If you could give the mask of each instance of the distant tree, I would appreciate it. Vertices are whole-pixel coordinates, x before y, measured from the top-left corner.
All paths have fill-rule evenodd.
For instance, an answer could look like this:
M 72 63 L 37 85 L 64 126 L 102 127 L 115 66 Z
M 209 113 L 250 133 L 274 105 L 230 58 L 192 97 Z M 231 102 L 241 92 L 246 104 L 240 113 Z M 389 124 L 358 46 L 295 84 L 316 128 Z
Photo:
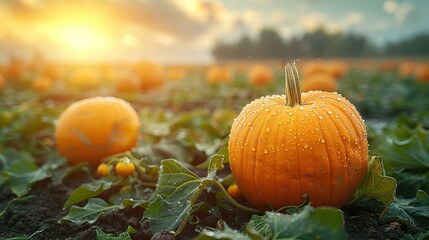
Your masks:
M 395 56 L 406 56 L 404 55 L 411 56 L 428 56 L 429 54 L 429 34 L 425 33 L 424 34 L 420 34 L 405 40 L 399 41 L 395 43 L 388 43 L 385 48 L 385 51 L 386 55 Z
M 260 33 L 257 41 L 255 45 L 255 57 L 263 59 L 280 59 L 285 58 L 285 42 L 281 37 L 276 30 L 265 28 L 267 29 L 262 29 Z

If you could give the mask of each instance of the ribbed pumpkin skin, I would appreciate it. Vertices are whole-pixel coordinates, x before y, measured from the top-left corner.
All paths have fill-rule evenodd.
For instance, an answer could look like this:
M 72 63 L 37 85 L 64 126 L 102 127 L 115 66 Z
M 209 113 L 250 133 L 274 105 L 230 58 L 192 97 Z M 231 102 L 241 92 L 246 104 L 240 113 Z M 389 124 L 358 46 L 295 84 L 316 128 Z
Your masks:
M 293 107 L 285 106 L 285 96 L 276 95 L 265 97 L 255 100 L 246 106 L 234 121 L 230 134 L 229 149 L 230 167 L 237 183 L 244 197 L 255 207 L 261 209 L 276 209 L 288 205 L 298 205 L 304 201 L 303 194 L 309 194 L 310 201 L 313 206 L 327 206 L 340 207 L 344 205 L 357 189 L 366 172 L 368 159 L 368 145 L 365 126 L 361 117 L 352 104 L 339 94 L 317 91 L 302 93 L 302 105 Z
M 67 108 L 60 116 L 56 126 L 55 133 L 57 148 L 62 155 L 68 158 L 71 163 L 75 163 L 87 161 L 91 165 L 95 166 L 99 164 L 103 158 L 107 157 L 113 154 L 129 150 L 137 144 L 140 123 L 137 114 L 130 104 L 123 100 L 112 97 L 94 97 L 74 103 Z

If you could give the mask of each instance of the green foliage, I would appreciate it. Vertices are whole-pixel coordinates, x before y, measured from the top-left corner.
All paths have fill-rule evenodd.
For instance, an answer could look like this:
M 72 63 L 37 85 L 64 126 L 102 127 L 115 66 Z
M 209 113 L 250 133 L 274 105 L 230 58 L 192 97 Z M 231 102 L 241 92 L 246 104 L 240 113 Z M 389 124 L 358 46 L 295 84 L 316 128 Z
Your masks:
M 87 203 L 84 207 L 72 206 L 69 211 L 67 215 L 60 220 L 61 222 L 70 221 L 78 225 L 86 223 L 94 223 L 100 216 L 102 214 L 108 213 L 108 212 L 122 208 L 122 206 L 114 205 L 110 205 L 103 200 L 98 198 L 90 198 Z
M 320 208 L 314 209 L 309 206 L 305 206 L 301 212 L 289 215 L 275 212 L 267 212 L 262 216 L 255 215 L 247 225 L 246 232 L 242 233 L 227 227 L 222 231 L 205 230 L 197 239 L 226 239 L 231 240 L 240 239 L 247 240 L 270 239 L 298 239 L 302 240 L 307 239 L 346 239 L 346 234 L 344 228 L 344 219 L 343 214 L 340 210 L 332 208 Z
M 124 232 L 117 236 L 112 236 L 112 234 L 107 234 L 103 232 L 100 228 L 97 228 L 96 231 L 97 236 L 97 240 L 131 240 L 131 237 L 128 231 Z
M 163 160 L 161 164 L 161 170 L 156 192 L 156 199 L 151 202 L 144 214 L 144 218 L 148 219 L 150 223 L 150 228 L 153 233 L 157 233 L 163 231 L 175 231 L 180 232 L 186 223 L 196 205 L 196 201 L 203 191 L 205 186 L 212 183 L 217 171 L 223 167 L 222 163 L 223 157 L 216 155 L 211 158 L 209 166 L 207 179 L 201 179 L 195 174 L 177 161 L 172 159 Z
M 427 224 L 429 221 L 429 198 L 428 194 L 422 191 L 418 191 L 416 195 L 413 199 L 406 199 L 398 198 L 390 205 L 382 216 L 382 220 L 385 222 L 399 222 L 405 225 L 409 225 L 421 228 L 425 230 L 425 231 L 429 231 L 429 225 Z
M 382 158 L 379 156 L 372 156 L 368 164 L 368 169 L 364 179 L 358 189 L 355 193 L 350 203 L 353 203 L 360 200 L 369 198 L 378 200 L 384 203 L 386 207 L 394 200 L 395 196 L 395 191 L 397 186 L 396 181 L 393 177 L 386 176 L 383 164 Z
M 100 194 L 114 186 L 118 184 L 118 182 L 114 182 L 114 180 L 110 178 L 104 178 L 96 180 L 95 180 L 91 182 L 82 184 L 81 186 L 77 188 L 70 194 L 68 198 L 64 204 L 64 207 L 67 208 L 77 203 L 84 201 Z

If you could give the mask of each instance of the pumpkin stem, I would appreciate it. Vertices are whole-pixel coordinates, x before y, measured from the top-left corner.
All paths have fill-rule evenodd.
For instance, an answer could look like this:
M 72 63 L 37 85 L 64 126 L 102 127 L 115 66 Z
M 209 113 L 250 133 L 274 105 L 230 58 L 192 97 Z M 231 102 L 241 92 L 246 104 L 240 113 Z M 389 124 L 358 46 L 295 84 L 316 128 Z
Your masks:
M 286 101 L 286 105 L 292 107 L 297 105 L 301 105 L 302 101 L 301 100 L 301 91 L 299 78 L 298 71 L 295 64 L 295 60 L 291 65 L 291 63 L 287 63 L 285 67 L 285 87 Z

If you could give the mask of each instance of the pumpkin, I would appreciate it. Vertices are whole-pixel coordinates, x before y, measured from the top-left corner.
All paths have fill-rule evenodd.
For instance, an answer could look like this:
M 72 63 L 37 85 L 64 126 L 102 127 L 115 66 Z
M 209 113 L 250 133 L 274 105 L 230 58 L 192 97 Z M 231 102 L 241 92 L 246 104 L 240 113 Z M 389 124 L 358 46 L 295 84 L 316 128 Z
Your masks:
M 168 70 L 168 79 L 171 80 L 175 81 L 182 80 L 186 77 L 187 73 L 185 69 L 183 68 L 177 67 L 173 67 L 169 69 Z
M 214 66 L 216 67 L 211 67 L 207 70 L 206 75 L 206 79 L 208 83 L 213 84 L 226 83 L 231 82 L 233 78 L 232 76 L 232 72 L 228 69 L 224 67 Z
M 137 76 L 133 75 L 126 75 L 128 76 L 124 76 L 117 81 L 116 84 L 116 91 L 119 92 L 136 92 L 140 90 L 141 88 L 141 84 L 140 80 Z
M 325 68 L 327 73 L 328 73 L 337 79 L 341 78 L 342 77 L 347 73 L 348 69 L 347 65 L 344 62 L 340 61 L 330 61 L 325 64 Z
M 43 76 L 35 79 L 32 84 L 32 88 L 36 91 L 39 92 L 43 92 L 48 90 L 52 88 L 53 84 L 52 80 L 46 77 L 44 77 Z
M 414 62 L 410 61 L 406 61 L 402 63 L 401 63 L 399 67 L 399 73 L 400 75 L 406 77 L 404 76 L 409 76 L 413 75 L 414 71 L 415 71 L 416 65 Z
M 358 188 L 366 172 L 368 163 L 368 144 L 365 124 L 354 106 L 345 98 L 338 93 L 332 92 L 313 91 L 301 94 L 297 70 L 294 64 L 287 64 L 285 69 L 286 73 L 286 95 L 275 95 L 262 97 L 245 106 L 232 125 L 228 146 L 231 171 L 241 192 L 250 204 L 261 210 L 276 209 L 288 205 L 298 205 L 304 202 L 303 194 L 308 194 L 312 206 L 327 206 L 340 207 L 344 205 Z
M 1 74 L 0 76 L 0 91 L 2 91 L 4 89 L 5 85 L 5 80 L 3 76 Z
M 248 77 L 251 84 L 255 86 L 264 86 L 269 84 L 272 83 L 274 78 L 273 73 L 269 67 L 262 65 L 255 65 L 250 69 Z
M 420 63 L 415 69 L 415 71 L 414 73 L 417 80 L 417 81 L 422 82 L 429 82 L 429 64 Z
M 313 60 L 306 62 L 302 68 L 301 67 L 301 71 L 303 75 L 309 75 L 313 73 L 321 72 L 325 72 L 326 70 L 325 66 L 323 62 L 319 60 Z
M 383 60 L 379 65 L 379 70 L 386 72 L 388 72 L 392 71 L 397 68 L 397 64 L 398 65 L 396 61 L 392 59 L 385 59 L 387 60 Z
M 137 114 L 130 104 L 121 99 L 112 97 L 94 97 L 79 101 L 74 103 L 64 110 L 60 116 L 55 129 L 55 136 L 58 151 L 69 160 L 73 164 L 86 161 L 92 166 L 96 166 L 100 164 L 102 159 L 116 153 L 127 151 L 134 147 L 137 144 L 140 122 Z
M 69 84 L 74 87 L 82 89 L 86 89 L 93 88 L 97 86 L 101 83 L 100 75 L 98 71 L 97 72 L 94 68 L 88 67 L 84 67 L 86 68 L 80 68 L 73 72 L 71 77 L 69 80 Z
M 305 77 L 302 81 L 302 89 L 304 92 L 311 91 L 319 90 L 322 91 L 332 92 L 336 91 L 337 83 L 336 84 L 336 79 L 331 75 L 326 73 L 320 72 L 316 72 Z
M 140 86 L 141 90 L 149 90 L 156 89 L 162 87 L 165 83 L 164 75 L 163 70 L 161 66 L 153 62 L 149 61 L 143 61 L 138 63 L 134 66 L 134 70 L 140 80 Z

